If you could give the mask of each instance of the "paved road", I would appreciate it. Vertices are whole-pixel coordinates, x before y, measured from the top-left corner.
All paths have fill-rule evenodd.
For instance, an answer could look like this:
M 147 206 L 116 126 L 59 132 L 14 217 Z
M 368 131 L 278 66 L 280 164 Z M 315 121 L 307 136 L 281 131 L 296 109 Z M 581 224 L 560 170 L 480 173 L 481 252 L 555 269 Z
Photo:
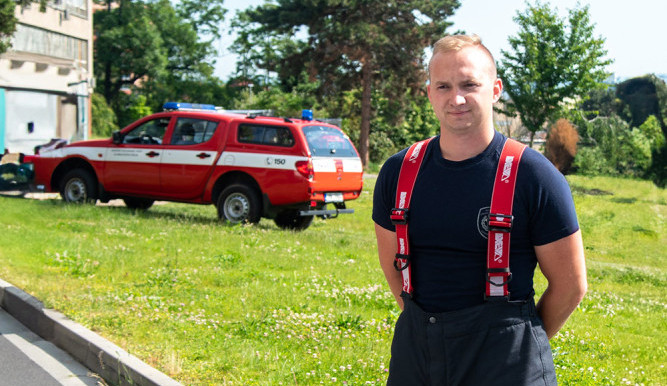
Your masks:
M 88 386 L 103 384 L 89 370 L 51 343 L 42 339 L 13 318 L 0 307 L 0 386 Z

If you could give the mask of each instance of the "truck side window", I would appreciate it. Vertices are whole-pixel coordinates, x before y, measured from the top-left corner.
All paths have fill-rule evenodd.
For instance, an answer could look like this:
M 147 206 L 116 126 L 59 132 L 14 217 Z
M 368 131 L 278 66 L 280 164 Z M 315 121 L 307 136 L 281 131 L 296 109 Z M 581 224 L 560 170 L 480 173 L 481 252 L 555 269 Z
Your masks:
M 247 143 L 267 145 L 287 147 L 293 146 L 295 142 L 294 138 L 290 130 L 286 127 L 243 124 L 239 126 L 237 140 L 242 143 Z
M 204 143 L 211 139 L 215 132 L 218 126 L 218 122 L 189 118 L 178 118 L 178 119 L 171 137 L 170 144 L 175 145 L 190 145 Z
M 140 144 L 145 145 L 158 144 L 162 144 L 164 135 L 169 124 L 170 118 L 158 118 L 144 123 L 125 134 L 122 144 Z

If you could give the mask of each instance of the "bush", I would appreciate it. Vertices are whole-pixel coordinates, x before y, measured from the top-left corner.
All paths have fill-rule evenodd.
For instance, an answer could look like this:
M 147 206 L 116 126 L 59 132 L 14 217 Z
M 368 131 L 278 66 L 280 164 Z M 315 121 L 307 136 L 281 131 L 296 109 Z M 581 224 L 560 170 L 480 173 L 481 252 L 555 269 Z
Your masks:
M 574 163 L 574 167 L 578 173 L 590 175 L 618 175 L 619 171 L 617 167 L 620 161 L 621 156 L 621 142 L 620 140 L 625 132 L 629 131 L 629 127 L 627 123 L 615 114 L 610 117 L 599 117 L 586 123 L 584 133 L 587 133 L 587 138 L 582 138 L 589 146 L 581 149 L 575 158 Z
M 139 94 L 136 91 L 128 95 L 121 93 L 119 96 L 119 103 L 121 107 L 117 112 L 120 126 L 124 127 L 139 119 L 149 115 L 153 113 L 152 109 L 147 104 L 147 100 L 146 96 Z
M 93 93 L 91 96 L 91 102 L 92 124 L 91 130 L 94 137 L 110 137 L 112 132 L 118 130 L 117 119 L 115 113 L 108 105 L 105 99 L 101 94 Z
M 550 131 L 545 146 L 545 152 L 547 157 L 562 174 L 567 174 L 571 168 L 577 152 L 577 144 L 579 137 L 577 131 L 569 121 L 565 119 L 559 119 L 553 126 Z
M 645 176 L 651 164 L 651 143 L 644 133 L 637 129 L 633 129 L 623 133 L 621 139 L 621 157 L 619 157 L 618 167 L 620 174 L 633 177 L 641 177 Z
M 653 165 L 654 154 L 660 155 L 660 145 L 664 146 L 665 141 L 657 121 L 652 115 L 638 128 L 632 128 L 618 116 L 600 117 L 589 122 L 586 131 L 590 136 L 587 142 L 592 144 L 588 147 L 580 150 L 575 159 L 574 166 L 579 173 L 594 175 L 604 174 L 609 175 L 620 175 L 632 177 L 643 177 L 664 175 L 664 165 L 660 166 L 661 161 L 659 157 L 654 158 L 659 165 Z

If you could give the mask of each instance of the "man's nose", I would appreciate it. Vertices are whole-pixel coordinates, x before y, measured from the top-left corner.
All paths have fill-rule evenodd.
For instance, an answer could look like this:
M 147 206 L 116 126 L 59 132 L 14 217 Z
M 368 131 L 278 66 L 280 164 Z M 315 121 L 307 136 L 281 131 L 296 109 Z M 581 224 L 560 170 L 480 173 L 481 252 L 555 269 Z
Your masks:
M 460 93 L 456 93 L 453 97 L 451 103 L 456 106 L 465 104 L 466 102 L 466 101 L 465 97 L 461 94 Z

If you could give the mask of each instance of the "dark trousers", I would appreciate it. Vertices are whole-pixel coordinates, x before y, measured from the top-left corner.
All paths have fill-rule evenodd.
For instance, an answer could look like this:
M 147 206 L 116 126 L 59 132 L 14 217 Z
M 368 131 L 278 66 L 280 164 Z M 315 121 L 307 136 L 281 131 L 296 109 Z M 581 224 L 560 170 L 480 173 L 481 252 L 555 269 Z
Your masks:
M 387 385 L 410 386 L 414 385 L 481 386 L 485 385 L 502 386 L 549 386 L 557 384 L 550 346 L 540 318 L 537 314 L 533 300 L 522 302 L 490 302 L 466 309 L 442 313 L 429 313 L 422 310 L 408 296 L 403 296 L 405 307 L 396 323 L 391 352 L 391 358 Z

